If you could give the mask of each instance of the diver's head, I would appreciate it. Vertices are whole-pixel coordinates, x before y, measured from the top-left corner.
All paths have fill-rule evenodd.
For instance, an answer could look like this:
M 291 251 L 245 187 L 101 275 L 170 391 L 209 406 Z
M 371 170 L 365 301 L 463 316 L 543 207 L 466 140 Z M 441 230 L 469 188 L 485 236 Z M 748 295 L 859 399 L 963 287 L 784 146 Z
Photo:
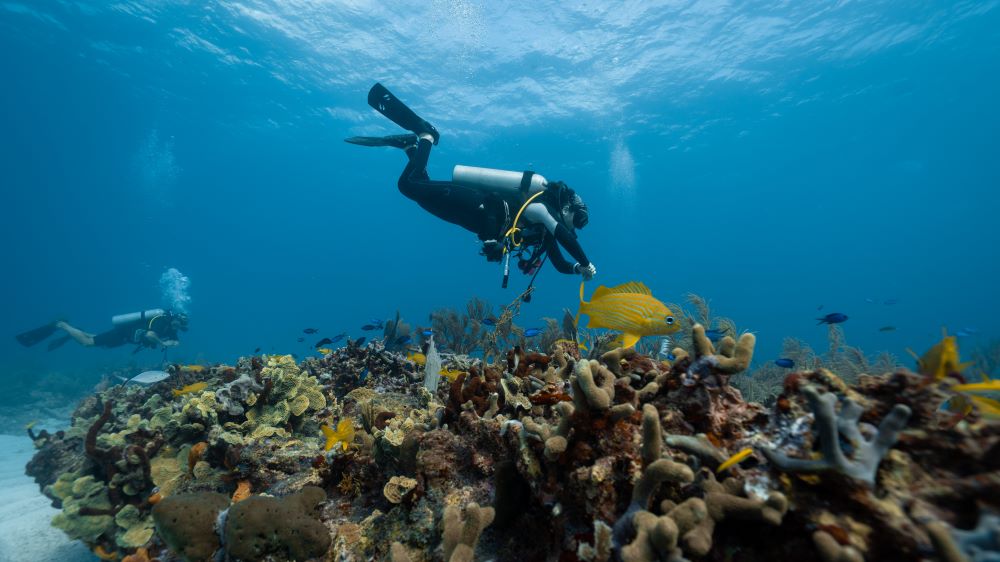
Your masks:
M 188 317 L 185 313 L 169 312 L 172 329 L 180 331 L 188 331 Z
M 587 225 L 589 221 L 589 211 L 586 205 L 580 196 L 571 190 L 572 194 L 572 198 L 570 203 L 570 207 L 572 215 L 571 218 L 573 226 L 577 229 L 581 229 Z
M 589 211 L 586 205 L 578 194 L 563 181 L 552 182 L 552 186 L 556 188 L 556 201 L 561 214 L 561 220 L 568 228 L 571 224 L 573 228 L 581 229 L 589 223 Z

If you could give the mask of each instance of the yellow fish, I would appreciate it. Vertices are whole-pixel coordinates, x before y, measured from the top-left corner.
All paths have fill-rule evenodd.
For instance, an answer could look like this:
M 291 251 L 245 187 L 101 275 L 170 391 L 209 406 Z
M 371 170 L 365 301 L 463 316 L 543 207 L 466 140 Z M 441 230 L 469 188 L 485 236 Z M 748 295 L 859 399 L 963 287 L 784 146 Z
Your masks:
M 423 366 L 426 362 L 426 358 L 424 354 L 419 352 L 409 352 L 406 357 L 409 360 L 414 362 L 418 365 Z
M 201 373 L 205 371 L 206 367 L 202 365 L 185 365 L 181 367 L 181 371 L 192 373 Z
M 317 352 L 323 355 L 326 355 L 332 352 L 332 349 L 328 348 L 320 348 L 316 349 Z
M 581 350 L 586 350 L 587 348 L 586 344 L 572 340 L 568 339 L 558 339 L 553 342 L 555 344 L 568 344 L 576 347 Z
M 466 371 L 454 369 L 442 369 L 439 374 L 451 382 L 454 382 L 458 377 L 461 374 Z
M 1000 401 L 982 396 L 975 396 L 973 395 L 968 397 L 980 412 L 985 416 L 993 419 L 1000 418 Z
M 993 419 L 1000 418 L 1000 401 L 986 396 L 981 396 L 970 393 L 985 392 L 1000 392 L 1000 379 L 990 379 L 983 374 L 983 382 L 962 384 L 951 386 L 951 390 L 962 393 L 948 401 L 949 410 L 960 412 L 963 416 L 968 414 L 974 407 L 984 416 Z
M 753 452 L 753 448 L 746 448 L 726 459 L 716 470 L 716 474 L 719 474 L 732 466 L 737 464 L 751 455 Z
M 205 382 L 199 382 L 191 384 L 185 386 L 180 389 L 173 389 L 172 392 L 173 396 L 176 397 L 187 394 L 200 391 L 205 389 L 209 385 Z
M 603 328 L 622 331 L 623 347 L 632 347 L 642 336 L 665 335 L 677 332 L 681 328 L 680 323 L 669 308 L 651 295 L 651 291 L 642 282 L 630 282 L 609 288 L 601 286 L 596 289 L 590 302 L 584 301 L 584 285 L 581 281 L 580 290 L 580 309 L 576 316 L 577 324 L 581 314 L 589 315 L 588 328 Z
M 922 356 L 918 357 L 910 349 L 906 350 L 917 359 L 919 373 L 938 382 L 953 373 L 960 373 L 972 363 L 961 363 L 959 357 L 957 338 L 953 336 L 948 336 L 946 331 L 942 340 L 936 344 Z
M 985 380 L 979 383 L 960 384 L 951 387 L 951 390 L 960 392 L 967 391 L 996 391 L 1000 392 L 1000 379 L 995 379 L 993 380 Z
M 328 451 L 335 447 L 339 443 L 345 452 L 353 441 L 355 432 L 352 419 L 342 419 L 337 425 L 336 431 L 327 425 L 321 425 L 321 429 L 327 439 L 324 447 L 324 451 Z

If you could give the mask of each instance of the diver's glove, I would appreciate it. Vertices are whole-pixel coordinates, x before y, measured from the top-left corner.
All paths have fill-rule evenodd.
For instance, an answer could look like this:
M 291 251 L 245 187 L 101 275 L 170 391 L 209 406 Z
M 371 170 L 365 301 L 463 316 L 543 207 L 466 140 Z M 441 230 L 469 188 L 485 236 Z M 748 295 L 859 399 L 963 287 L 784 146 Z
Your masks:
M 591 262 L 587 266 L 583 266 L 579 263 L 575 263 L 573 267 L 574 273 L 578 273 L 582 276 L 584 281 L 588 281 L 592 279 L 596 274 L 596 268 Z

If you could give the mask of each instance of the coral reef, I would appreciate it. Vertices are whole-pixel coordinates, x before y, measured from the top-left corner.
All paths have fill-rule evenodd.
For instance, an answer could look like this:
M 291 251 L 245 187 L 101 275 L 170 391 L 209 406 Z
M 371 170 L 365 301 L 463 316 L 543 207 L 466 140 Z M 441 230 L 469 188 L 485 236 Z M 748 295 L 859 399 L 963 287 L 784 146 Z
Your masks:
M 732 321 L 711 317 L 705 301 L 692 297 L 697 313 L 687 316 L 669 354 L 646 348 L 607 348 L 602 335 L 579 333 L 564 323 L 549 321 L 542 349 L 530 349 L 514 324 L 521 298 L 502 310 L 492 331 L 481 320 L 493 317 L 484 302 L 471 302 L 465 315 L 437 313 L 433 338 L 439 354 L 441 384 L 425 386 L 427 364 L 398 344 L 413 332 L 396 317 L 382 340 L 348 345 L 298 364 L 291 356 L 247 356 L 235 365 L 176 370 L 172 378 L 148 387 L 114 386 L 82 401 L 64 432 L 32 434 L 38 451 L 28 470 L 60 511 L 53 524 L 109 559 L 206 560 L 218 555 L 233 560 L 541 561 L 764 560 L 814 559 L 844 561 L 985 559 L 995 548 L 996 511 L 1000 506 L 1000 424 L 975 410 L 955 414 L 941 408 L 959 397 L 952 374 L 937 379 L 904 370 L 840 374 L 815 362 L 782 376 L 779 397 L 764 405 L 750 401 L 732 384 L 751 364 L 756 337 L 738 333 Z M 481 348 L 486 358 L 469 358 L 458 351 Z M 739 463 L 717 470 L 736 454 Z M 590 341 L 586 354 L 576 343 Z

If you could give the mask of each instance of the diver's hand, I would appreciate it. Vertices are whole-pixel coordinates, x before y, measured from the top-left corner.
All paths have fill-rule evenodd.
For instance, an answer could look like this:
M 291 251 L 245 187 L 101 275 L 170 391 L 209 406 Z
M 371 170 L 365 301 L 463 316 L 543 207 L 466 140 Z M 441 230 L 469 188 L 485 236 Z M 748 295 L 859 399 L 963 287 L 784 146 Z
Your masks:
M 584 281 L 588 281 L 592 279 L 596 274 L 596 267 L 591 263 L 586 266 L 582 266 L 578 263 L 575 263 L 573 269 L 573 271 L 582 275 Z
M 172 340 L 166 340 L 162 341 L 163 348 L 172 347 L 179 345 L 179 341 L 171 339 Z

